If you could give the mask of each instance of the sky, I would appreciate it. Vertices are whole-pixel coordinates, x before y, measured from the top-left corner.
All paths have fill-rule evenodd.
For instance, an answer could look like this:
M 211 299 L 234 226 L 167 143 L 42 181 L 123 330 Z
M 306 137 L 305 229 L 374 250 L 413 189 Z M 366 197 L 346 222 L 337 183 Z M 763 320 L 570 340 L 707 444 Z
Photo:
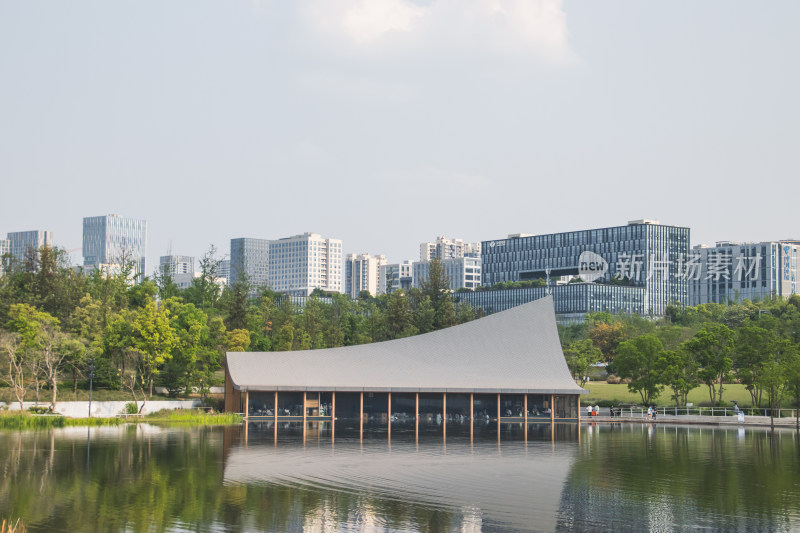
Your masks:
M 82 218 L 113 213 L 148 221 L 148 271 L 167 253 L 202 256 L 212 244 L 227 255 L 231 237 L 275 239 L 311 231 L 342 240 L 345 253 L 385 254 L 390 262 L 419 258 L 419 244 L 443 236 L 474 242 L 519 233 L 539 234 L 620 225 L 641 217 L 690 228 L 692 244 L 800 238 L 798 216 L 800 140 L 800 1 L 704 1 L 418 0 L 84 1 L 0 0 L 0 232 L 51 229 L 55 242 L 81 263 Z

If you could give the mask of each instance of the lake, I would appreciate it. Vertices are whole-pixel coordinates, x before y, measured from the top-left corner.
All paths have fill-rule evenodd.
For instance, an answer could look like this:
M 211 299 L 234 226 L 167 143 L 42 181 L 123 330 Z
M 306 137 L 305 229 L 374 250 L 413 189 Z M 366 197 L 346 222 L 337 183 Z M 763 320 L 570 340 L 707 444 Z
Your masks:
M 677 530 L 800 531 L 800 445 L 795 431 L 646 424 L 577 424 L 535 425 L 503 424 L 499 431 L 491 424 L 474 428 L 448 424 L 445 438 L 441 426 L 393 426 L 390 438 L 385 427 L 366 427 L 362 437 L 357 426 L 338 423 L 334 432 L 328 423 L 257 423 L 239 427 L 189 428 L 136 425 L 0 433 L 0 518 L 21 518 L 29 531 L 358 531 L 490 532 L 501 531 L 672 531 Z

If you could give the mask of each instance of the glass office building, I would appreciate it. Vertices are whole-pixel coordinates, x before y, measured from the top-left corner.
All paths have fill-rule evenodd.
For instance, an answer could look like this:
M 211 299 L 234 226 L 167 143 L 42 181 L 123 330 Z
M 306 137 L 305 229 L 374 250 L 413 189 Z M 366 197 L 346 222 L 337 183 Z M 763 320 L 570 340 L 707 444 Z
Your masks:
M 129 263 L 133 266 L 132 276 L 137 283 L 146 275 L 146 221 L 111 214 L 105 216 L 87 217 L 83 219 L 83 250 L 84 266 L 89 267 L 114 269 Z
M 230 241 L 229 285 L 233 285 L 242 274 L 246 274 L 249 284 L 254 288 L 267 286 L 269 282 L 269 253 L 270 241 L 266 239 L 248 238 L 237 238 Z
M 571 283 L 549 287 L 532 287 L 498 290 L 489 290 L 470 292 L 458 292 L 454 294 L 454 301 L 468 304 L 476 309 L 481 309 L 487 314 L 497 313 L 547 296 L 549 291 L 553 298 L 553 303 L 559 322 L 581 321 L 587 313 L 600 312 L 608 312 L 614 314 L 645 314 L 645 302 L 646 288 L 638 287 L 589 283 Z
M 482 243 L 483 285 L 488 287 L 501 282 L 586 276 L 587 269 L 598 274 L 592 285 L 624 286 L 644 289 L 643 306 L 639 314 L 662 316 L 667 306 L 675 302 L 689 303 L 688 284 L 683 267 L 689 254 L 690 230 L 686 227 L 664 225 L 652 220 L 635 220 L 623 226 L 532 236 L 519 235 Z M 609 289 L 591 292 L 597 300 L 595 306 L 601 310 L 621 307 L 613 300 L 619 296 L 616 291 Z M 559 295 L 554 291 L 555 306 L 559 309 Z M 569 313 L 574 312 L 567 306 L 558 312 Z
M 690 287 L 690 305 L 710 303 L 728 304 L 730 302 L 741 302 L 746 299 L 756 301 L 774 297 L 787 298 L 797 293 L 797 283 L 798 279 L 797 258 L 800 247 L 800 241 L 793 240 L 751 243 L 718 242 L 715 247 L 695 246 L 687 263 L 691 268 L 686 269 Z

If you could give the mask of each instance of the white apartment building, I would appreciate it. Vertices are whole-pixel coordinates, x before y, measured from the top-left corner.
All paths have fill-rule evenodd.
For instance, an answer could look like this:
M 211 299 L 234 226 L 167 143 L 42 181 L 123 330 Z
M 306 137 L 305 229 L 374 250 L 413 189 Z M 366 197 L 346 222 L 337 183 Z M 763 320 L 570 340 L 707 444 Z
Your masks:
M 378 295 L 391 293 L 399 289 L 409 290 L 412 285 L 412 263 L 409 259 L 401 263 L 385 264 L 380 267 L 380 273 L 378 281 Z
M 457 258 L 466 256 L 473 257 L 480 257 L 481 253 L 481 243 L 464 243 L 462 239 L 455 239 L 451 240 L 441 236 L 434 242 L 426 242 L 420 244 L 420 262 L 429 261 L 434 258 L 445 259 Z
M 774 296 L 786 298 L 797 293 L 797 259 L 800 241 L 796 240 L 783 240 L 754 243 L 739 243 L 727 241 L 717 242 L 714 247 L 699 245 L 694 247 L 681 268 L 680 274 L 688 279 L 690 306 L 705 303 L 717 303 L 740 302 L 745 299 L 758 300 Z
M 460 288 L 474 289 L 481 285 L 482 261 L 480 257 L 460 257 L 441 260 L 441 262 L 449 281 L 450 289 L 454 291 Z M 430 265 L 430 261 L 421 261 L 419 262 L 414 262 L 412 270 L 413 276 L 413 287 L 421 288 L 422 283 L 429 279 Z
M 342 240 L 325 238 L 318 234 L 308 232 L 303 234 L 270 241 L 269 246 L 269 269 L 268 284 L 273 290 L 297 296 L 308 296 L 316 287 L 328 292 L 343 292 L 342 251 Z
M 345 293 L 355 300 L 362 291 L 367 291 L 373 296 L 377 295 L 380 287 L 379 282 L 381 271 L 381 267 L 386 264 L 386 257 L 383 255 L 378 255 L 373 257 L 368 254 L 348 254 L 345 261 Z
M 159 272 L 163 274 L 165 272 L 174 277 L 175 276 L 181 274 L 193 274 L 195 271 L 195 258 L 190 256 L 174 255 L 169 255 L 165 256 L 161 256 L 159 262 Z

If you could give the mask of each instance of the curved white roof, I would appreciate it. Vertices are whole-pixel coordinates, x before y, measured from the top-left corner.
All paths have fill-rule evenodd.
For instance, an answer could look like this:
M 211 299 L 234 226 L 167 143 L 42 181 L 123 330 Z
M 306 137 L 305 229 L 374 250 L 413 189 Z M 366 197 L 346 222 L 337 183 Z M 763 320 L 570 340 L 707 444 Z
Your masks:
M 577 386 L 567 367 L 559 340 L 551 296 L 460 325 L 421 335 L 377 343 L 325 349 L 277 352 L 227 352 L 227 367 L 234 388 L 243 391 L 323 391 L 505 393 L 579 394 L 587 392 Z

